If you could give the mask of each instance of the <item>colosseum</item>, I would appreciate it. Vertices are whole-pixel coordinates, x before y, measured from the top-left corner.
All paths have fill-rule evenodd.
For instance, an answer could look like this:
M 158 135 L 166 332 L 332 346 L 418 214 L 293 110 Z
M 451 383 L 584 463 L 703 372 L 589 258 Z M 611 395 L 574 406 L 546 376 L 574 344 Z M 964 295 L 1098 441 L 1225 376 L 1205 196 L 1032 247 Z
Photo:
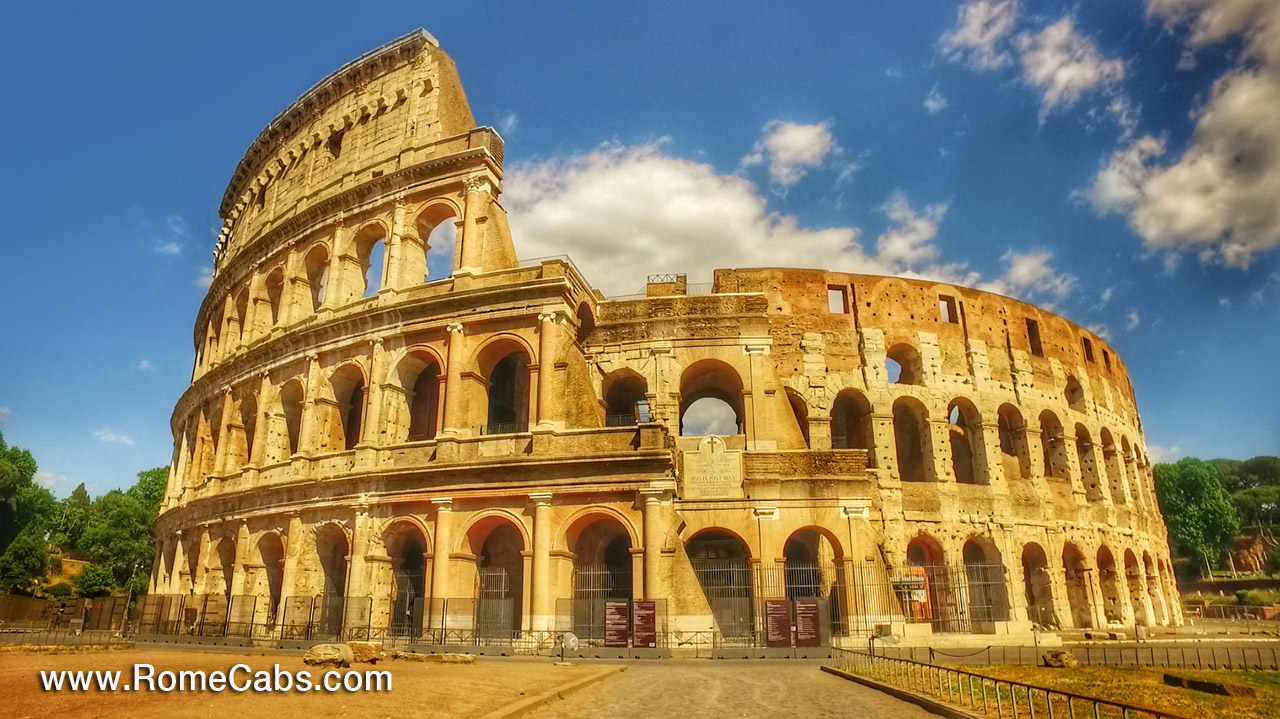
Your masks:
M 572 630 L 585 646 L 667 654 L 688 647 L 771 649 L 867 643 L 869 635 L 891 635 L 903 641 L 1043 642 L 1068 629 L 1178 624 L 1178 598 L 1140 419 L 1124 363 L 1103 338 L 1049 311 L 996 294 L 936 282 L 809 269 L 720 269 L 706 286 L 680 275 L 650 276 L 641 295 L 607 298 L 565 257 L 520 260 L 502 203 L 504 141 L 492 127 L 476 127 L 454 64 L 430 34 L 419 30 L 352 61 L 310 89 L 265 128 L 238 163 L 221 203 L 213 280 L 196 319 L 194 378 L 172 413 L 173 456 L 144 621 L 149 632 L 299 643 L 337 637 L 538 651 Z

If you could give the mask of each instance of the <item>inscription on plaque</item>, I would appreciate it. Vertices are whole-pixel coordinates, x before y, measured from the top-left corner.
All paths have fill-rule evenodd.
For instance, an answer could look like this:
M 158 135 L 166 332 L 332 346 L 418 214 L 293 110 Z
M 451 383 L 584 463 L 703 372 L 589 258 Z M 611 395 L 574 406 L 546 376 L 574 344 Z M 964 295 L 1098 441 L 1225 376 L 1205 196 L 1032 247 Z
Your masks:
M 790 602 L 786 600 L 766 600 L 765 605 L 765 622 L 766 644 L 770 647 L 791 647 L 791 636 L 790 625 L 791 615 Z
M 796 626 L 796 647 L 817 647 L 821 645 L 819 614 L 819 601 L 811 599 L 796 599 L 794 603 Z
M 683 456 L 682 497 L 686 500 L 736 498 L 742 497 L 742 451 L 727 449 L 723 438 L 714 436 L 703 437 L 699 443 L 697 451 L 684 451 Z
M 611 648 L 620 647 L 627 647 L 629 642 L 629 603 L 624 601 L 610 601 L 605 603 L 604 645 Z
M 632 606 L 633 614 L 633 646 L 641 648 L 656 648 L 657 633 L 656 628 L 656 601 L 635 601 Z

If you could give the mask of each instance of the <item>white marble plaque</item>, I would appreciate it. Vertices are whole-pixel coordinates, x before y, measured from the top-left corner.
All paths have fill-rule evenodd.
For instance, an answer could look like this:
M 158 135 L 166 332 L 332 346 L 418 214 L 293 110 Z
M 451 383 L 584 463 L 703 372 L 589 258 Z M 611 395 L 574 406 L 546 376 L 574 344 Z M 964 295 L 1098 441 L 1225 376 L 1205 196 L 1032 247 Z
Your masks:
M 682 499 L 689 500 L 739 498 L 743 497 L 742 484 L 742 450 L 728 450 L 722 437 L 708 436 L 701 439 L 697 451 L 684 451 L 683 456 Z

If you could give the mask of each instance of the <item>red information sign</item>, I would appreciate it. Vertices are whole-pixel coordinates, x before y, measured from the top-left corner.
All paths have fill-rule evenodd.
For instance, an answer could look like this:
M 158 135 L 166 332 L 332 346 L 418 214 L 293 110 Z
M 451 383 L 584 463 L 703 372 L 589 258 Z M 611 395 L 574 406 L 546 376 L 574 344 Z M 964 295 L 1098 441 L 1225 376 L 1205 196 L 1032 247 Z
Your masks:
M 604 647 L 627 647 L 629 642 L 629 620 L 628 601 L 610 601 L 605 603 Z
M 790 602 L 786 600 L 765 600 L 765 623 L 766 645 L 770 647 L 791 647 L 791 640 L 790 621 L 791 617 Z
M 633 621 L 633 646 L 640 648 L 656 648 L 657 633 L 656 628 L 656 601 L 636 601 L 632 603 Z
M 821 645 L 819 604 L 818 600 L 808 599 L 794 599 L 796 630 L 796 646 L 801 647 L 816 647 Z

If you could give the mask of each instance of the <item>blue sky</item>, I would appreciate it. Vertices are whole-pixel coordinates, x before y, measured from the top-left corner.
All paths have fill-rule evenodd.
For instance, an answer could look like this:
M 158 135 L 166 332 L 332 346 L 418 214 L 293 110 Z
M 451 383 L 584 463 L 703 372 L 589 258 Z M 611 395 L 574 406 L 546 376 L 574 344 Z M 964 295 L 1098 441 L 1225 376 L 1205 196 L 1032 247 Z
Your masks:
M 419 26 L 428 29 L 456 61 L 478 123 L 498 127 L 508 142 L 505 196 L 521 256 L 568 253 L 608 295 L 638 291 L 648 272 L 688 271 L 694 283 L 716 266 L 802 265 L 963 281 L 1029 299 L 1107 334 L 1130 368 L 1153 457 L 1280 454 L 1280 261 L 1280 9 L 1269 0 L 1161 0 L 1077 3 L 979 0 L 970 2 L 840 2 L 776 6 L 717 3 L 378 3 L 376 13 L 337 3 L 24 4 L 10 9 L 0 88 L 5 95 L 4 258 L 0 270 L 0 428 L 8 442 L 33 450 L 46 483 L 62 496 L 82 480 L 96 493 L 132 482 L 135 472 L 170 460 L 169 412 L 191 378 L 192 327 L 217 227 L 216 207 L 235 163 L 265 123 L 314 83 L 347 61 Z

